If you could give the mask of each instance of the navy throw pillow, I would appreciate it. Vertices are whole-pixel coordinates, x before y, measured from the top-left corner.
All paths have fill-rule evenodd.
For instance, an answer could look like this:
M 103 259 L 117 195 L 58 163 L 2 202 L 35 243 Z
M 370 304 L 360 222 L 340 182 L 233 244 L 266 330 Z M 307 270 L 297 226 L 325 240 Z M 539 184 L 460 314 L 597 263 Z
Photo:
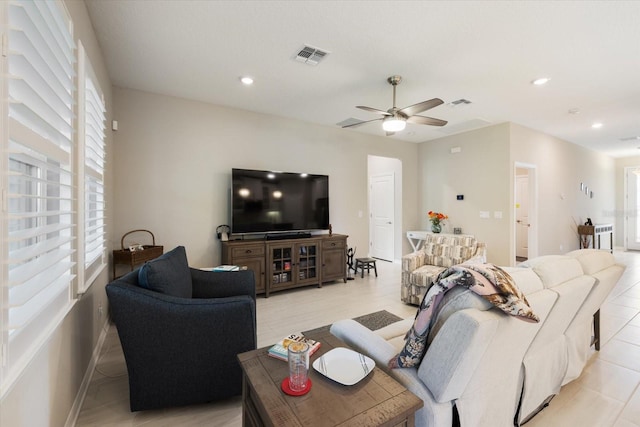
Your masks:
M 184 298 L 192 298 L 192 282 L 191 275 L 187 260 L 185 248 L 183 246 L 179 246 L 170 251 L 153 260 L 146 262 L 140 269 L 138 275 L 138 281 L 140 286 L 163 294 Z

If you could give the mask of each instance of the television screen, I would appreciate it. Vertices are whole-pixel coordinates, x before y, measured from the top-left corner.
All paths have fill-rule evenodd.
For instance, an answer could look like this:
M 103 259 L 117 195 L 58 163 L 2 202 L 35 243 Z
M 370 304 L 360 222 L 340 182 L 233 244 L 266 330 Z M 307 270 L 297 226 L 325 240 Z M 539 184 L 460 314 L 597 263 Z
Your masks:
M 232 233 L 252 233 L 320 230 L 329 229 L 329 201 L 328 176 L 310 174 L 237 169 L 233 168 L 232 173 Z

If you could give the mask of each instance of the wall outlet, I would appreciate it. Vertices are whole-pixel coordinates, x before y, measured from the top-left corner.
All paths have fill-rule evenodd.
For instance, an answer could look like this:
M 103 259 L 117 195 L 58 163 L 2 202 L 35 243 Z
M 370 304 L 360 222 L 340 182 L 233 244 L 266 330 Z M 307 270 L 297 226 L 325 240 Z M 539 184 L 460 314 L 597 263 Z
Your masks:
M 102 318 L 104 314 L 104 310 L 102 304 L 99 304 L 98 309 L 98 314 L 99 318 Z

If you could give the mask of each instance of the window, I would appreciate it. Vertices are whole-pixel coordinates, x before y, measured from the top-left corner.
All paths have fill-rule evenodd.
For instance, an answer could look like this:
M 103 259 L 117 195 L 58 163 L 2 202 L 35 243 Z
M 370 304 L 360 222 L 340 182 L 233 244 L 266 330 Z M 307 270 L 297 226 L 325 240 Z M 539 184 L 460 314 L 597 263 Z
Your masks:
M 78 284 L 78 293 L 84 292 L 106 266 L 105 211 L 104 177 L 105 155 L 105 105 L 102 93 L 97 83 L 97 78 L 80 42 L 78 47 L 79 55 L 79 101 L 80 107 L 78 131 L 78 185 L 79 199 L 78 214 L 79 218 L 84 217 L 84 221 L 78 221 L 79 246 L 83 251 L 79 253 Z
M 2 135 L 3 194 L 2 231 L 2 262 L 0 266 L 3 290 L 0 299 L 2 310 L 2 364 L 1 389 L 3 394 L 42 343 L 57 326 L 72 305 L 71 289 L 74 279 L 75 246 L 74 201 L 75 194 L 73 158 L 74 120 L 74 46 L 71 24 L 61 1 L 13 0 L 0 6 L 7 15 L 8 28 L 2 35 L 8 40 L 7 59 L 2 66 L 8 78 L 2 80 L 3 104 L 1 121 L 8 131 Z

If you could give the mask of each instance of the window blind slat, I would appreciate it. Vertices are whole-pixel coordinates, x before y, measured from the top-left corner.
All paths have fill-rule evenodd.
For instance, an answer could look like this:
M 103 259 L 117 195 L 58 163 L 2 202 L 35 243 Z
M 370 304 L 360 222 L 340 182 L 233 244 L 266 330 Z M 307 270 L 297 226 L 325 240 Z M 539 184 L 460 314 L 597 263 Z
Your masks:
M 72 114 L 64 114 L 71 112 L 60 108 L 56 109 L 59 100 L 49 100 L 42 98 L 35 88 L 32 87 L 29 81 L 24 79 L 9 78 L 9 94 L 11 98 L 10 107 L 11 116 L 22 119 L 20 121 L 24 124 L 27 120 L 35 122 L 30 126 L 37 125 L 40 134 L 46 138 L 53 141 L 59 142 L 60 146 L 66 145 L 67 140 L 71 138 L 72 132 L 71 124 Z
M 9 316 L 9 323 L 8 328 L 10 333 L 20 328 L 25 326 L 34 318 L 39 314 L 39 307 L 45 307 L 59 295 L 64 292 L 68 292 L 69 283 L 73 279 L 72 275 L 68 273 L 71 267 L 71 263 L 59 264 L 58 271 L 52 271 L 52 274 L 59 274 L 53 282 L 49 282 L 47 287 L 30 298 L 25 300 L 21 305 L 13 307 L 10 311 Z M 10 290 L 10 297 L 13 296 L 15 300 L 19 300 Z M 60 270 L 65 274 L 59 275 Z
M 58 265 L 62 265 L 64 260 L 68 258 L 73 253 L 72 249 L 59 248 L 59 249 L 39 257 L 30 262 L 13 268 L 9 273 L 9 288 L 20 286 L 30 280 L 38 280 L 43 283 L 48 283 L 49 272 Z M 16 305 L 10 298 L 10 306 Z
M 52 233 L 59 232 L 73 228 L 73 224 L 67 223 L 55 223 L 46 226 L 42 226 L 31 228 L 27 228 L 16 231 L 10 232 L 8 234 L 8 241 L 13 242 L 41 236 Z M 67 213 L 68 216 L 71 217 L 71 213 Z M 11 253 L 9 256 L 11 257 Z
M 9 137 L 13 144 L 10 144 L 10 149 L 15 150 L 20 153 L 29 155 L 34 151 L 40 156 L 47 159 L 52 159 L 58 162 L 62 165 L 69 166 L 71 161 L 70 151 L 62 149 L 60 144 L 54 143 L 34 131 L 17 120 L 9 119 Z M 37 159 L 33 154 L 32 158 Z
M 11 256 L 8 260 L 10 264 L 17 264 L 22 263 L 36 257 L 40 256 L 49 252 L 72 241 L 74 239 L 70 236 L 60 236 L 56 238 L 50 238 L 39 243 L 38 243 L 12 251 Z

